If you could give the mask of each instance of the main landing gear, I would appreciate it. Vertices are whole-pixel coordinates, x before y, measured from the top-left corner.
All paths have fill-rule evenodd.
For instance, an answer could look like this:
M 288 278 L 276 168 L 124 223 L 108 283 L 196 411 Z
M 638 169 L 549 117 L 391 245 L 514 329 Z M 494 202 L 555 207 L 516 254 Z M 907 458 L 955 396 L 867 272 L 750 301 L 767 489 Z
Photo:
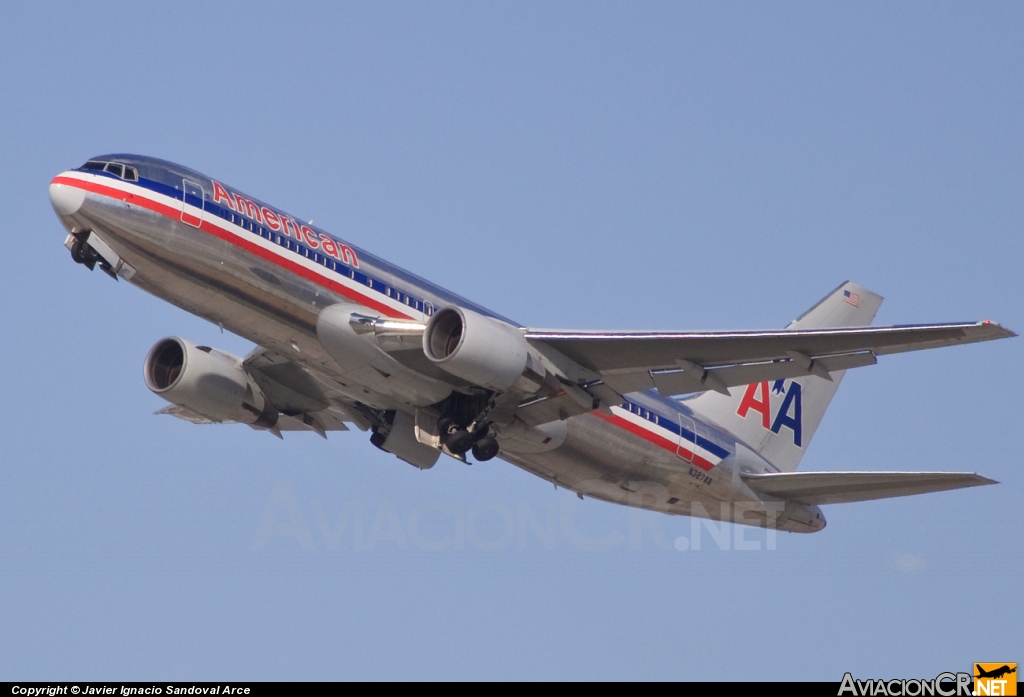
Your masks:
M 442 417 L 438 422 L 438 432 L 446 448 L 455 455 L 462 455 L 471 451 L 475 460 L 479 462 L 487 461 L 495 457 L 499 450 L 499 445 L 496 439 L 490 435 L 490 422 L 486 421 L 476 426 L 471 430 L 461 427 L 451 417 Z

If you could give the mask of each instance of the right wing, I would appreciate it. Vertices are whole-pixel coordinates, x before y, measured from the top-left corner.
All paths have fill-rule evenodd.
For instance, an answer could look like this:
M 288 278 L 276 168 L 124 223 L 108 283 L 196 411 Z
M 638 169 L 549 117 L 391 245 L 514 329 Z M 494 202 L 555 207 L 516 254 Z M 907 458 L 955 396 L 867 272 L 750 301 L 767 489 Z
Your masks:
M 876 363 L 874 356 L 1013 337 L 1014 333 L 994 323 L 984 321 L 975 323 L 734 332 L 589 332 L 528 330 L 525 335 L 527 340 L 539 348 L 548 347 L 596 374 L 604 384 L 619 394 L 654 388 L 667 395 L 713 390 L 727 392 L 728 388 L 757 382 L 814 375 L 829 379 L 828 373 Z

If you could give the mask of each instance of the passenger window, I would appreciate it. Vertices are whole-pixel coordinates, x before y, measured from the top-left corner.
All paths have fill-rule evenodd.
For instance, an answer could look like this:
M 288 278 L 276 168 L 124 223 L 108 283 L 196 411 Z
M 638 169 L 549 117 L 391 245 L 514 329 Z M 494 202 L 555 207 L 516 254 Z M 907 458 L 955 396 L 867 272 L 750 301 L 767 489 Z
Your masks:
M 121 179 L 123 176 L 123 166 L 115 163 L 111 163 L 106 166 L 106 171 L 113 174 Z
M 137 173 L 135 169 L 130 167 L 125 167 L 124 179 L 128 181 L 137 181 Z

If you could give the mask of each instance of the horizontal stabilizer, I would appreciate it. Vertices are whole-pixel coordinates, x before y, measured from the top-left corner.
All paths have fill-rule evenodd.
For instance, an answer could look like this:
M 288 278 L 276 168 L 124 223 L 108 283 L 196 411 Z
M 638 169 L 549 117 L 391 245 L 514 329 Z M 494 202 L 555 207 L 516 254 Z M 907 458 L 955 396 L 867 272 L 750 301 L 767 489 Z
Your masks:
M 862 501 L 921 494 L 998 483 L 975 473 L 941 472 L 782 472 L 774 473 L 742 475 L 744 482 L 757 492 L 781 499 L 791 500 L 810 505 L 816 505 Z

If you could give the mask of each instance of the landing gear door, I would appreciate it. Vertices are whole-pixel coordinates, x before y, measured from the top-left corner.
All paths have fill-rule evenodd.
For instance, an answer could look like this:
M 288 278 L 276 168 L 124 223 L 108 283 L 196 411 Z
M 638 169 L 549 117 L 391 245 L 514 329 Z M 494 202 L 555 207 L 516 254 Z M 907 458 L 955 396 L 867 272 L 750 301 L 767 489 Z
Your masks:
M 693 419 L 683 414 L 678 414 L 679 430 L 679 438 L 677 446 L 677 455 L 687 462 L 693 462 L 695 449 L 696 438 L 695 425 Z
M 200 184 L 184 179 L 183 182 L 183 197 L 181 213 L 181 221 L 195 227 L 200 227 L 203 219 L 204 211 L 204 192 L 203 188 Z

